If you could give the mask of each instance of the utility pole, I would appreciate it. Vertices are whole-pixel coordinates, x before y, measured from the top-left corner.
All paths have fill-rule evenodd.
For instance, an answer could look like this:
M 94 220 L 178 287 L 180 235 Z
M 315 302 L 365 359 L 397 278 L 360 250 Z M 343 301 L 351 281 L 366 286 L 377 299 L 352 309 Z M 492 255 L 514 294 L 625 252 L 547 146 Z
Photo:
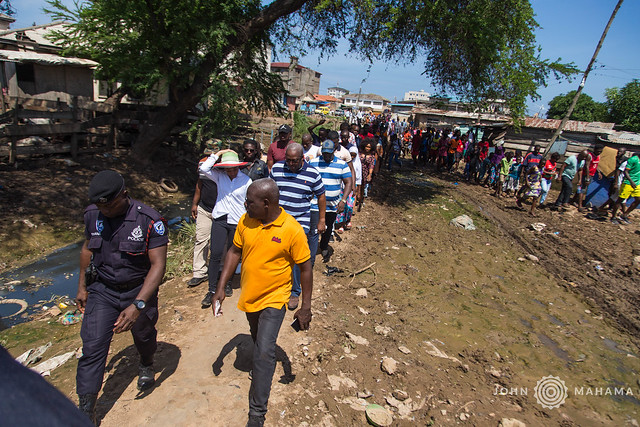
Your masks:
M 562 131 L 572 113 L 584 86 L 588 75 L 592 68 L 592 67 L 603 44 L 604 40 L 615 17 L 624 0 L 619 0 L 611 15 L 611 16 L 604 30 L 593 55 L 584 73 L 581 81 L 574 97 L 565 116 L 551 138 L 548 148 L 545 153 L 545 158 L 546 158 L 556 140 Z

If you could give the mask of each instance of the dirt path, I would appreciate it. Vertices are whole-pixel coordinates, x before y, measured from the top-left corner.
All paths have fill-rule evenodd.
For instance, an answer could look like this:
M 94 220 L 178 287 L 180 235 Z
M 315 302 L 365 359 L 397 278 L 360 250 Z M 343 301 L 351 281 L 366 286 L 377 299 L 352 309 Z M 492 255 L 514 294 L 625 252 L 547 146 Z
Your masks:
M 638 269 L 633 259 L 640 247 L 638 226 L 618 227 L 584 218 L 575 211 L 556 213 L 543 210 L 536 219 L 513 207 L 512 201 L 492 198 L 486 189 L 455 182 L 456 176 L 433 176 L 429 170 L 404 170 L 400 173 L 382 174 L 363 210 L 354 217 L 353 229 L 343 234 L 329 265 L 346 271 L 326 277 L 319 257 L 316 266 L 312 330 L 295 334 L 288 326 L 293 313 L 288 313 L 279 338 L 279 358 L 266 425 L 326 426 L 365 425 L 364 407 L 371 402 L 383 405 L 393 414 L 395 426 L 470 424 L 497 426 L 503 418 L 514 418 L 530 425 L 638 425 L 640 403 L 639 358 Z M 97 407 L 104 426 L 137 425 L 245 425 L 250 363 L 250 341 L 246 319 L 235 307 L 236 295 L 226 302 L 224 316 L 217 319 L 199 306 L 205 287 L 186 289 L 187 277 L 166 282 L 161 289 L 160 345 L 155 366 L 160 369 L 157 386 L 144 396 L 138 396 L 135 387 L 137 357 L 129 335 L 117 336 L 112 345 L 107 377 Z M 566 386 L 566 398 L 556 407 L 548 400 L 539 402 L 536 386 L 549 375 Z M 75 364 L 71 362 L 54 372 L 51 381 L 73 400 Z M 56 352 L 79 346 L 76 324 L 64 331 L 70 338 L 55 339 Z M 464 213 L 472 217 L 477 229 L 471 232 L 448 225 L 451 219 Z M 381 371 L 381 362 L 387 357 L 397 362 L 392 374 Z M 528 228 L 533 221 L 547 224 L 541 233 Z M 375 264 L 354 278 L 347 273 Z M 18 354 L 23 348 L 9 349 Z
M 557 260 L 558 265 L 548 268 L 555 250 L 569 255 L 572 251 L 569 238 L 559 238 L 551 254 L 544 251 L 543 237 L 525 228 L 532 219 L 485 195 L 486 189 L 467 187 L 416 172 L 388 175 L 355 219 L 353 229 L 342 236 L 329 265 L 344 268 L 347 272 L 328 277 L 321 274 L 325 266 L 320 261 L 315 270 L 314 317 L 311 332 L 295 334 L 285 323 L 279 338 L 280 354 L 266 425 L 365 425 L 364 408 L 369 402 L 386 406 L 394 416 L 394 425 L 443 425 L 458 424 L 497 425 L 503 418 L 513 418 L 530 425 L 637 425 L 640 388 L 636 380 L 640 367 L 634 335 L 619 329 L 621 319 L 594 300 L 585 302 L 580 290 L 565 283 L 563 273 L 571 276 L 574 283 L 597 289 L 594 270 L 567 268 L 582 252 Z M 203 289 L 185 291 L 183 282 L 166 284 L 161 338 L 164 343 L 157 362 L 177 366 L 149 395 L 137 400 L 132 369 L 121 397 L 105 391 L 103 425 L 243 425 L 247 410 L 249 343 L 246 319 L 229 303 L 222 319 L 213 319 L 209 311 L 197 308 Z M 566 398 L 558 408 L 543 407 L 535 396 L 537 383 L 549 375 L 566 384 Z M 450 219 L 464 212 L 472 216 L 478 230 L 466 231 L 447 225 Z M 393 375 L 380 370 L 383 358 L 392 358 L 397 364 Z M 542 214 L 553 234 L 562 225 Z M 374 266 L 353 278 L 346 274 L 375 262 Z M 219 376 L 212 366 L 225 353 Z M 541 261 L 519 260 L 534 251 Z M 628 302 L 619 302 L 612 308 L 623 309 Z M 118 398 L 110 409 L 107 403 Z

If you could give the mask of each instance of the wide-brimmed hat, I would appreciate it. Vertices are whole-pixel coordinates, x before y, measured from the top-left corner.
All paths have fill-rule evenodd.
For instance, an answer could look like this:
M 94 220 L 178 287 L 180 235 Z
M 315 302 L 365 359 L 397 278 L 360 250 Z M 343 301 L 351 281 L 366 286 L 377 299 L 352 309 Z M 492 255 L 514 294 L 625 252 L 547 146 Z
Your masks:
M 248 164 L 248 162 L 240 162 L 239 157 L 237 153 L 233 151 L 229 151 L 222 154 L 219 162 L 214 165 L 214 167 L 221 168 L 225 168 L 240 167 L 244 166 Z

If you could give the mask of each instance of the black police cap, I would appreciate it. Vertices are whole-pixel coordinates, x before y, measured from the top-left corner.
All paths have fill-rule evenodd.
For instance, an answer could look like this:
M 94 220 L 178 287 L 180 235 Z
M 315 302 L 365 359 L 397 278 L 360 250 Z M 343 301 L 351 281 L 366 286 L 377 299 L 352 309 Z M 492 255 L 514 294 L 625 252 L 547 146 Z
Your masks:
M 125 188 L 124 179 L 120 174 L 112 170 L 106 170 L 98 173 L 94 176 L 89 185 L 89 190 L 88 192 L 90 203 L 106 203 L 112 200 Z

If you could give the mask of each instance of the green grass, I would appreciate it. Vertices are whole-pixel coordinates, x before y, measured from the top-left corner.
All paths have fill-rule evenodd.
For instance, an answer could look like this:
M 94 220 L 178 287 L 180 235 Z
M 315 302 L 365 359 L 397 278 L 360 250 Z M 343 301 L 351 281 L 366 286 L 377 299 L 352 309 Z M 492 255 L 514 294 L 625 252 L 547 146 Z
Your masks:
M 182 222 L 182 227 L 170 233 L 170 245 L 167 260 L 166 271 L 164 280 L 169 280 L 177 277 L 181 277 L 190 274 L 192 270 L 193 253 L 196 224 L 190 223 Z

